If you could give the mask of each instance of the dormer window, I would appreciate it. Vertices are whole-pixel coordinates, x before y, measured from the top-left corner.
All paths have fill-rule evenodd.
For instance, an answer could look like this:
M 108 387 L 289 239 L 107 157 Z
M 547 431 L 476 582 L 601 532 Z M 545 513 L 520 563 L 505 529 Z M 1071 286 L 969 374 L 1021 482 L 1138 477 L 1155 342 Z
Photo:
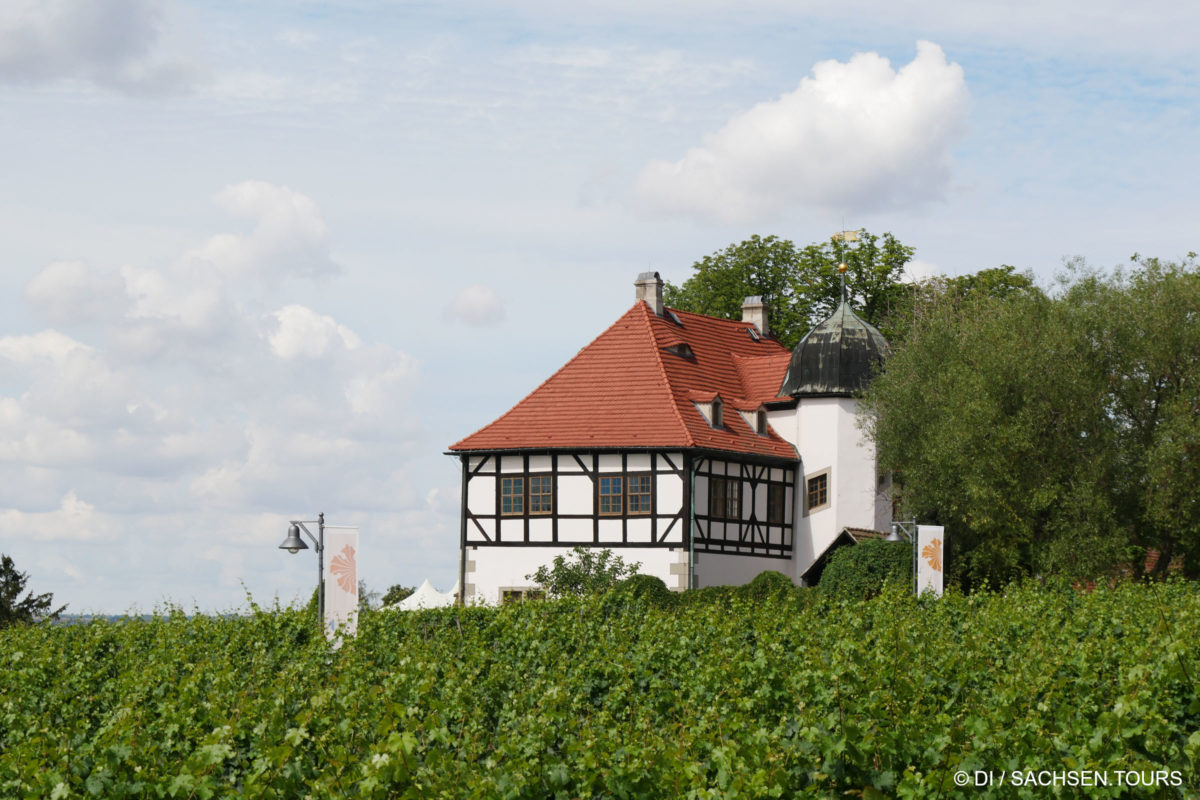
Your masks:
M 676 342 L 665 347 L 664 349 L 668 352 L 684 358 L 691 358 L 695 356 L 689 345 L 684 342 Z
M 723 427 L 723 402 L 720 396 L 715 396 L 712 402 L 711 425 L 715 428 L 719 428 Z
M 767 435 L 767 412 L 761 408 L 755 412 L 756 432 L 760 435 Z

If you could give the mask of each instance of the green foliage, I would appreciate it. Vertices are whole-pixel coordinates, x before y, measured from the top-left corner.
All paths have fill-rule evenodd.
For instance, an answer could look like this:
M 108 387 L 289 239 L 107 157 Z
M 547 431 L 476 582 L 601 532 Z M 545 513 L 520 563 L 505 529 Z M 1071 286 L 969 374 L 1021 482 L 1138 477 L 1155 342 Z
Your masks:
M 47 619 L 57 619 L 66 606 L 53 609 L 53 593 L 46 593 L 35 595 L 30 591 L 21 599 L 21 594 L 25 589 L 28 579 L 28 574 L 18 571 L 12 558 L 5 554 L 0 554 L 0 629 L 15 624 L 29 624 Z
M 657 608 L 672 608 L 678 603 L 679 594 L 670 591 L 664 582 L 659 577 L 637 574 L 618 582 L 608 594 L 609 601 L 614 605 L 627 604 L 648 604 Z
M 1187 798 L 1200 789 L 1200 664 L 1193 646 L 1200 637 L 1200 593 L 1194 583 L 1127 584 L 1086 594 L 1017 584 L 1002 592 L 919 600 L 898 589 L 866 602 L 838 600 L 802 590 L 753 600 L 733 594 L 663 609 L 644 603 L 628 614 L 604 598 L 572 597 L 554 602 L 363 616 L 358 636 L 333 651 L 302 611 L 276 608 L 234 617 L 187 617 L 176 610 L 120 623 L 10 627 L 0 633 L 0 797 L 490 798 L 787 797 L 1007 798 L 1020 795 L 1009 787 L 956 787 L 954 771 L 1027 769 L 1179 772 L 1183 785 L 1167 794 Z M 1128 788 L 1092 788 L 1088 797 L 1127 797 Z M 1048 789 L 1028 796 L 1073 796 Z
M 769 570 L 760 573 L 752 580 L 739 588 L 739 594 L 747 599 L 757 601 L 763 601 L 773 598 L 788 598 L 796 592 L 797 588 L 787 576 L 777 571 Z
M 622 557 L 617 556 L 608 548 L 599 549 L 577 546 L 572 549 L 570 557 L 556 556 L 550 566 L 543 565 L 535 572 L 525 577 L 540 586 L 552 597 L 562 597 L 570 595 L 589 595 L 600 594 L 610 589 L 624 579 L 635 575 L 641 562 L 626 564 Z
M 398 584 L 391 586 L 383 596 L 381 602 L 382 606 L 389 606 L 400 602 L 410 596 L 416 591 L 416 587 L 403 586 Z
M 1200 475 L 1194 455 L 1200 447 L 1200 324 L 1200 275 L 1192 258 L 1178 265 L 1143 259 L 1130 274 L 1102 275 L 1077 264 L 1064 275 L 1054 296 L 1029 289 L 937 292 L 923 298 L 909 334 L 872 384 L 864 408 L 882 468 L 895 471 L 904 515 L 947 525 L 947 563 L 951 575 L 967 587 L 983 580 L 997 586 L 1022 575 L 1104 576 L 1123 564 L 1138 570 L 1145 548 L 1159 548 L 1166 561 L 1180 555 L 1187 575 L 1200 577 L 1200 506 L 1192 489 Z
M 906 542 L 890 542 L 882 540 L 867 540 L 852 546 L 842 547 L 832 554 L 821 576 L 818 586 L 821 591 L 829 596 L 851 599 L 868 599 L 879 594 L 889 582 L 897 586 L 910 588 L 912 584 L 912 545 Z
M 792 348 L 807 331 L 834 311 L 841 300 L 841 280 L 837 265 L 843 261 L 847 264 L 846 285 L 852 304 L 865 320 L 880 327 L 887 336 L 886 319 L 906 294 L 899 281 L 915 249 L 902 245 L 888 232 L 881 237 L 860 230 L 858 244 L 845 244 L 835 239 L 798 248 L 793 242 L 773 236 L 754 236 L 703 258 L 692 266 L 695 273 L 680 286 L 667 283 L 664 288 L 664 301 L 667 306 L 724 318 L 740 319 L 742 303 L 747 296 L 760 295 L 768 306 L 770 331 L 785 347 Z

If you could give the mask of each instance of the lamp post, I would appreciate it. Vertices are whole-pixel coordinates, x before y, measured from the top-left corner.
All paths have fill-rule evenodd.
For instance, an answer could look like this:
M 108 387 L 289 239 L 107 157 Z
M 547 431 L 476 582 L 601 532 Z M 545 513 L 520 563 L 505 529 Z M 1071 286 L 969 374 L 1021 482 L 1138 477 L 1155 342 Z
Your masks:
M 891 530 L 885 541 L 894 542 L 909 541 L 912 545 L 912 585 L 915 593 L 917 582 L 917 540 L 916 519 L 904 521 L 893 520 L 891 524 Z
M 291 520 L 287 537 L 279 548 L 287 551 L 292 554 L 308 549 L 308 545 L 300 537 L 300 531 L 304 532 L 313 543 L 318 557 L 318 625 L 323 630 L 325 625 L 324 618 L 324 610 L 325 600 L 323 562 L 324 546 L 324 513 L 320 512 L 316 521 Z M 314 523 L 318 528 L 318 535 L 314 537 L 308 526 Z

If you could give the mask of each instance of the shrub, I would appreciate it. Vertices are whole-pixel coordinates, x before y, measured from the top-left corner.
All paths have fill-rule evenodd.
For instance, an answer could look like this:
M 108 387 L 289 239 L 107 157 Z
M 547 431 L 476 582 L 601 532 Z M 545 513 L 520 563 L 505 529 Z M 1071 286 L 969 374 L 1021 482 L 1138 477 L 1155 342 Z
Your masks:
M 659 608 L 670 608 L 677 604 L 678 596 L 669 590 L 666 585 L 660 578 L 642 574 L 638 574 L 625 579 L 615 586 L 609 595 L 611 600 L 619 602 L 641 602 Z
M 739 587 L 738 594 L 747 599 L 761 601 L 771 598 L 782 598 L 792 596 L 797 588 L 789 578 L 780 572 L 771 570 L 763 572 L 756 576 L 751 582 Z
M 572 549 L 570 558 L 560 555 L 555 557 L 551 566 L 543 565 L 535 572 L 524 577 L 540 585 L 551 597 L 577 595 L 602 594 L 622 580 L 635 574 L 641 562 L 626 564 L 622 557 L 616 555 L 608 548 L 598 549 L 577 546 Z
M 843 547 L 832 555 L 820 579 L 819 589 L 833 596 L 850 599 L 867 599 L 878 594 L 889 580 L 903 584 L 911 580 L 912 565 L 911 545 L 905 542 L 889 542 L 881 540 L 868 540 L 853 546 Z

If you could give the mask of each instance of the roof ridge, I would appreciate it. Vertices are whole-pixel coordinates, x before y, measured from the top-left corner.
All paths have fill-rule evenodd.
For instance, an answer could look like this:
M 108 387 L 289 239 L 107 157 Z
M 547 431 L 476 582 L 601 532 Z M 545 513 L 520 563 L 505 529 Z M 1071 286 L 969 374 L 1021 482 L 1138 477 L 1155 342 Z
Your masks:
M 696 442 L 681 413 L 662 358 L 662 354 L 658 345 L 658 338 L 655 333 L 653 325 L 649 316 L 650 312 L 649 307 L 645 302 L 638 301 L 643 308 L 643 320 L 646 326 L 657 366 L 661 386 L 666 390 L 674 416 L 682 431 L 688 446 L 695 446 Z

